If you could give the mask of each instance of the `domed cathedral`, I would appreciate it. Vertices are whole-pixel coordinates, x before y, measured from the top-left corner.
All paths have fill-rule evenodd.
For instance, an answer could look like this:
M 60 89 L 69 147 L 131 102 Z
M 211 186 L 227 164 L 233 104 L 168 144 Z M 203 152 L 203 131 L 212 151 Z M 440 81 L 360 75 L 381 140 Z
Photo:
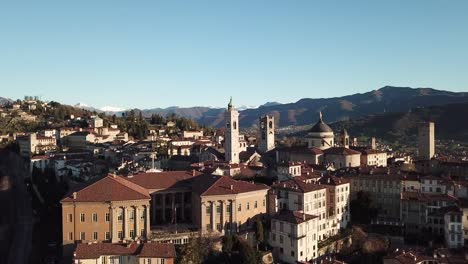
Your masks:
M 334 146 L 334 134 L 332 129 L 323 121 L 323 116 L 321 111 L 319 114 L 319 119 L 317 123 L 309 130 L 308 135 L 308 148 L 317 148 L 321 150 L 324 150 L 330 148 Z

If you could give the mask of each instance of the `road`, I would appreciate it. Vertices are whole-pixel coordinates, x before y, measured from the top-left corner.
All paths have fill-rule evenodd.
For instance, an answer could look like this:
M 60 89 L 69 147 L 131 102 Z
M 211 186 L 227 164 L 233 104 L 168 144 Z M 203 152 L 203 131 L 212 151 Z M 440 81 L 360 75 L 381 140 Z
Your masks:
M 24 178 L 28 176 L 27 172 L 24 168 L 24 162 L 17 157 L 12 157 L 12 161 L 9 165 L 17 169 L 12 169 L 10 174 L 9 172 L 10 180 L 14 189 L 14 195 L 15 211 L 15 225 L 13 240 L 10 247 L 10 251 L 8 261 L 9 264 L 28 264 L 32 246 L 32 240 L 33 218 L 31 204 L 31 198 L 29 192 L 28 192 L 24 183 Z

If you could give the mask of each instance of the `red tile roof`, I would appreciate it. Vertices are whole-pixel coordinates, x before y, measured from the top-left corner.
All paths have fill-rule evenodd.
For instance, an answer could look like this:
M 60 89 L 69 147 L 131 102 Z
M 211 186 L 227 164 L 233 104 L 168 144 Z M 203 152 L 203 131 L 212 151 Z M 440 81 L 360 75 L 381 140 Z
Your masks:
M 322 189 L 326 189 L 325 185 L 318 184 L 311 182 L 307 182 L 305 178 L 303 177 L 294 177 L 293 179 L 281 182 L 273 185 L 272 187 L 278 189 L 284 189 L 295 192 L 306 193 Z
M 202 174 L 196 171 L 166 171 L 168 172 L 148 173 L 141 173 L 127 178 L 129 181 L 134 183 L 147 189 L 163 189 L 185 187 L 190 187 L 190 183 L 187 181 Z
M 203 175 L 193 180 L 193 186 L 194 192 L 198 193 L 201 196 L 224 195 L 227 194 L 236 194 L 256 191 L 263 190 L 267 190 L 270 188 L 268 186 L 261 184 L 255 184 L 243 181 L 235 180 L 228 176 Z
M 64 202 L 101 202 L 114 201 L 137 200 L 146 200 L 150 199 L 148 190 L 127 180 L 122 177 L 114 175 L 109 175 L 87 186 L 80 190 L 70 194 L 61 201 Z
M 139 246 L 137 243 L 125 244 L 98 243 L 94 244 L 81 243 L 76 246 L 75 252 L 75 259 L 96 259 L 102 256 L 113 255 L 117 255 L 124 256 L 133 255 L 136 253 Z
M 166 244 L 150 243 L 146 243 L 144 244 L 143 244 L 138 255 L 140 257 L 145 257 L 166 258 L 174 258 L 176 257 L 176 253 L 175 248 L 173 244 Z
M 362 153 L 348 148 L 342 147 L 332 147 L 324 150 L 325 155 L 357 155 Z
M 282 210 L 273 216 L 272 219 L 273 219 L 284 222 L 295 224 L 300 224 L 302 223 L 318 217 L 319 216 L 316 216 L 299 212 L 298 211 Z

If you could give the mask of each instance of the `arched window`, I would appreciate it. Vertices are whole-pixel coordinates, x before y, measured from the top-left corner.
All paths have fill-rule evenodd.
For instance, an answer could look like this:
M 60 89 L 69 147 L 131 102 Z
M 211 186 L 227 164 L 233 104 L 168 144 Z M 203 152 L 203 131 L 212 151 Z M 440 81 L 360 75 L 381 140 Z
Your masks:
M 269 123 L 269 128 L 272 129 L 273 127 L 273 123 L 271 120 Z
M 237 122 L 233 122 L 233 129 L 236 130 L 237 128 Z

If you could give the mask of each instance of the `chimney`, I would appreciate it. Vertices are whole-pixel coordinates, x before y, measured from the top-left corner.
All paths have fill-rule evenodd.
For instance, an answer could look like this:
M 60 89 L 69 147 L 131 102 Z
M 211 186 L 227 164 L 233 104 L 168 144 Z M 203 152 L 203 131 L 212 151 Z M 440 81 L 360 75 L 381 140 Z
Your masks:
M 75 192 L 73 192 L 73 199 L 77 199 L 77 193 Z
M 306 219 L 306 215 L 307 214 L 303 213 L 303 218 L 304 222 Z
M 230 190 L 233 190 L 233 185 L 230 185 Z

